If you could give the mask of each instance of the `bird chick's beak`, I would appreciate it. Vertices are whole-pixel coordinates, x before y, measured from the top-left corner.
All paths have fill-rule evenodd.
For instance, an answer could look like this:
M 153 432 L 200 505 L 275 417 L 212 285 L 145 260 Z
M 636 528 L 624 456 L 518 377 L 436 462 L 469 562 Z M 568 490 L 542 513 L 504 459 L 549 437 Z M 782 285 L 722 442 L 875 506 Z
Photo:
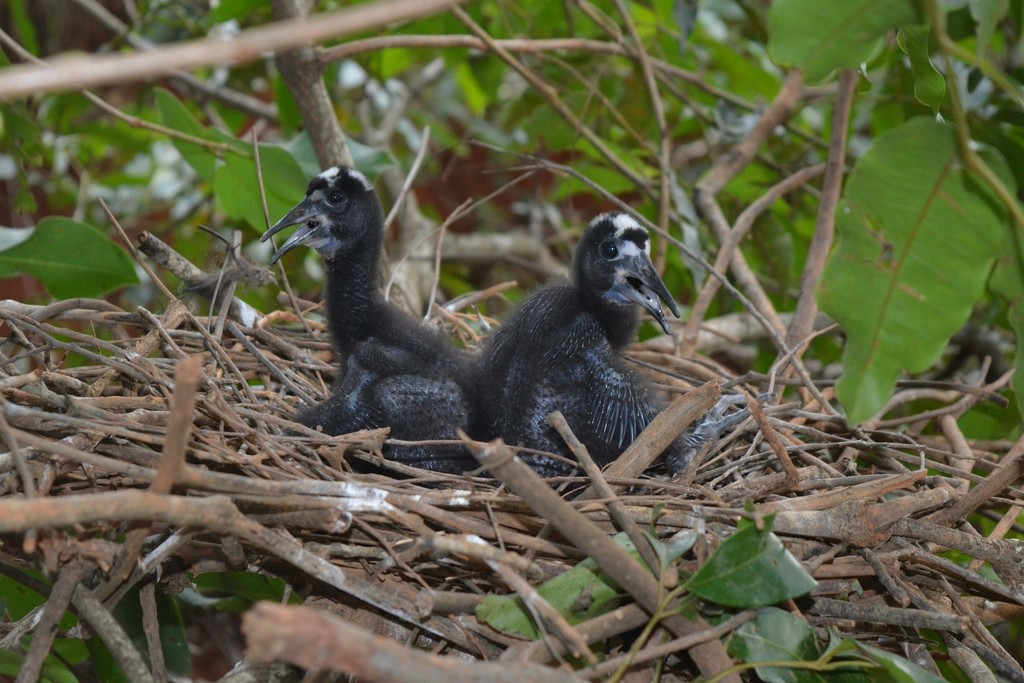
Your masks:
M 264 242 L 281 230 L 292 225 L 301 225 L 289 239 L 285 241 L 272 257 L 270 263 L 275 263 L 287 252 L 300 245 L 309 245 L 315 248 L 324 239 L 325 225 L 322 213 L 314 203 L 307 198 L 298 204 L 261 236 L 260 241 Z
M 671 334 L 669 323 L 659 300 L 664 301 L 676 318 L 680 317 L 680 310 L 656 271 L 647 253 L 641 253 L 621 263 L 616 273 L 616 281 L 612 288 L 628 300 L 637 303 L 652 315 L 666 334 Z

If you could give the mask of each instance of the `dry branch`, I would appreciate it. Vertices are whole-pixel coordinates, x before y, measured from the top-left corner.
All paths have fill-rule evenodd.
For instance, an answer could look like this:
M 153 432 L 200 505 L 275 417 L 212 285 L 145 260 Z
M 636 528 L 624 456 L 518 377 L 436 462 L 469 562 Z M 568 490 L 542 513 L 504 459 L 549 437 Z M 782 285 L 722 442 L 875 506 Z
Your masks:
M 338 38 L 399 21 L 429 15 L 454 6 L 460 0 L 382 0 L 375 3 L 319 14 L 314 21 L 299 18 L 246 30 L 229 40 L 218 38 L 192 40 L 151 50 L 83 56 L 71 55 L 58 58 L 45 65 L 19 65 L 0 69 L 0 100 L 51 92 L 133 82 L 175 75 L 180 71 L 215 65 L 236 65 L 257 59 L 265 53 L 279 51 L 322 40 Z
M 537 666 L 523 665 L 512 668 L 500 663 L 470 663 L 430 656 L 367 632 L 332 615 L 306 607 L 284 606 L 264 602 L 258 604 L 243 616 L 243 630 L 246 636 L 248 657 L 260 661 L 284 660 L 308 670 L 326 670 L 350 674 L 363 680 L 385 683 L 514 683 L 527 680 L 543 683 L 569 683 L 582 680 L 573 675 Z

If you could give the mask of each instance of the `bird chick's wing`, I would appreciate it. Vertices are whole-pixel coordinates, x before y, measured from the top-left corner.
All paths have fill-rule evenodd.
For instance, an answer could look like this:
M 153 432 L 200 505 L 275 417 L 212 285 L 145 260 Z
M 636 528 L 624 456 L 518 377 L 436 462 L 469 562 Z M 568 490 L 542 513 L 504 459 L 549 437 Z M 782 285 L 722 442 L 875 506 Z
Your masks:
M 586 379 L 590 401 L 590 413 L 594 434 L 601 442 L 618 453 L 633 442 L 640 433 L 651 421 L 655 414 L 647 384 L 631 370 L 623 365 L 622 360 L 609 348 L 603 352 L 595 348 L 585 356 Z

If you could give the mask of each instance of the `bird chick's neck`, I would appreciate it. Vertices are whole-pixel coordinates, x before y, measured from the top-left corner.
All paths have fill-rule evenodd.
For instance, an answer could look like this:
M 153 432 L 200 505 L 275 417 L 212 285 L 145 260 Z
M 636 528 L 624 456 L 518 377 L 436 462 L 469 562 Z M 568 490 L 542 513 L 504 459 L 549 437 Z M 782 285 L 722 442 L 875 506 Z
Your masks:
M 380 243 L 370 243 L 344 254 L 335 254 L 324 259 L 326 278 L 324 295 L 328 325 L 333 343 L 345 355 L 349 354 L 356 345 L 370 336 L 373 322 L 380 319 L 381 309 L 386 305 L 379 286 L 378 270 L 381 247 Z
M 635 341 L 639 322 L 639 315 L 637 307 L 633 305 L 624 305 L 611 302 L 597 294 L 577 288 L 584 309 L 596 319 L 604 331 L 610 345 L 617 350 L 621 349 Z

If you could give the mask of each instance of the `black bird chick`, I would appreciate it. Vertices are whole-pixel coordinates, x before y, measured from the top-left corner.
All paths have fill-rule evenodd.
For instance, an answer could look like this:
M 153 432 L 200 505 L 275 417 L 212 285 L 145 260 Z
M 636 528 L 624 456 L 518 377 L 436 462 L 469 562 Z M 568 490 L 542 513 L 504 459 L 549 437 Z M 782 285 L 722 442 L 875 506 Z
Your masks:
M 325 291 L 327 324 L 340 362 L 340 375 L 329 399 L 298 414 L 298 422 L 334 436 L 363 429 L 389 427 L 391 439 L 414 441 L 457 439 L 456 429 L 466 430 L 470 420 L 470 362 L 438 333 L 384 299 L 378 285 L 378 265 L 383 243 L 384 214 L 372 184 L 361 172 L 347 167 L 332 167 L 311 179 L 305 198 L 261 237 L 262 242 L 291 224 L 300 226 L 272 256 L 272 263 L 297 246 L 308 245 L 322 256 L 326 274 Z M 434 471 L 461 472 L 478 466 L 462 446 L 393 446 L 384 451 L 386 458 Z
M 576 250 L 572 268 L 572 282 L 548 286 L 531 295 L 485 345 L 482 363 L 490 429 L 510 444 L 572 457 L 556 431 L 547 424 L 546 415 L 558 409 L 600 467 L 614 460 L 654 418 L 660 408 L 648 383 L 626 363 L 621 350 L 635 339 L 639 320 L 638 305 L 651 314 L 668 334 L 669 326 L 659 298 L 678 318 L 679 310 L 651 263 L 649 233 L 633 218 L 623 213 L 608 213 L 597 216 L 588 226 Z M 546 456 L 521 454 L 544 477 L 570 474 L 573 466 Z

